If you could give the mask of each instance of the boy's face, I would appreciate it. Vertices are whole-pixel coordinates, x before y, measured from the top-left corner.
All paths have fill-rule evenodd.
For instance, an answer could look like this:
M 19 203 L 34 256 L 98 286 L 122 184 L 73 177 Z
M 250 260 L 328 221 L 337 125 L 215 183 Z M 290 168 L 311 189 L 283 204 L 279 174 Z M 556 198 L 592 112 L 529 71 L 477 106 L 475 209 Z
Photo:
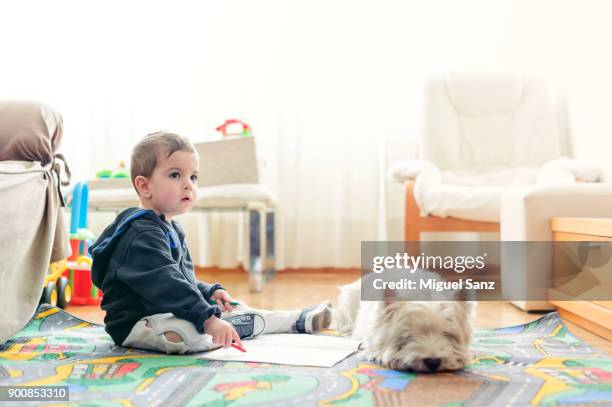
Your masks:
M 157 161 L 157 165 L 148 181 L 148 189 L 146 196 L 150 204 L 155 211 L 165 215 L 168 221 L 175 216 L 188 212 L 194 206 L 197 196 L 197 180 L 199 164 L 198 154 L 187 151 L 176 151 L 166 158 L 166 152 L 160 152 Z

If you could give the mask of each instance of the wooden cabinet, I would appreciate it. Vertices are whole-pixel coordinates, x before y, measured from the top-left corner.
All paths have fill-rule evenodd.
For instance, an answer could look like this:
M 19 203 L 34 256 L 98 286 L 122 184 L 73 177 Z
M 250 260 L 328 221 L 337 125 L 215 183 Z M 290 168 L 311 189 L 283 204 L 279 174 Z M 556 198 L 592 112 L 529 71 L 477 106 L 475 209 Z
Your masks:
M 576 297 L 566 296 L 556 288 L 552 288 L 548 291 L 550 303 L 556 306 L 561 317 L 577 324 L 592 332 L 612 341 L 612 301 L 604 301 L 612 298 L 612 292 L 607 295 L 600 296 L 597 300 L 570 300 Z M 581 218 L 559 217 L 551 219 L 551 228 L 553 235 L 553 240 L 558 242 L 569 241 L 594 242 L 609 242 L 612 248 L 612 218 Z M 609 268 L 612 273 L 612 264 Z M 553 258 L 553 267 L 559 266 L 554 264 Z

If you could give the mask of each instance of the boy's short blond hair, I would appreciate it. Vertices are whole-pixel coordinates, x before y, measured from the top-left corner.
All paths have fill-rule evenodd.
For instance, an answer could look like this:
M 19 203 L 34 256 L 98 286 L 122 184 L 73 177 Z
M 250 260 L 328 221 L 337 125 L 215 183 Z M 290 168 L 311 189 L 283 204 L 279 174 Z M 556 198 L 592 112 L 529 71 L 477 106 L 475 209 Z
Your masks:
M 143 139 L 134 146 L 131 157 L 131 180 L 134 187 L 137 191 L 135 184 L 135 178 L 140 175 L 145 177 L 150 178 L 157 164 L 158 154 L 165 154 L 166 158 L 178 151 L 182 151 L 195 152 L 195 148 L 188 138 L 169 132 L 161 131 L 146 135 Z

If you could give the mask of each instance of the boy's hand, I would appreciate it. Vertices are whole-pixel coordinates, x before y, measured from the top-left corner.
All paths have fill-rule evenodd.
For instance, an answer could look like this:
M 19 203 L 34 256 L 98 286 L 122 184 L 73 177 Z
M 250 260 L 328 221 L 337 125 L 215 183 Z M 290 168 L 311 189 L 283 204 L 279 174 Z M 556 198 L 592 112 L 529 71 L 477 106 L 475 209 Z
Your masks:
M 233 298 L 231 297 L 229 293 L 221 289 L 217 289 L 211 297 L 211 300 L 217 303 L 221 307 L 222 311 L 231 312 L 234 307 L 230 302 L 234 302 Z
M 238 334 L 232 325 L 220 319 L 213 315 L 209 319 L 204 322 L 204 329 L 205 333 L 211 335 L 214 345 L 220 345 L 226 348 L 231 346 L 232 342 L 236 343 L 238 346 L 243 347 L 242 343 Z

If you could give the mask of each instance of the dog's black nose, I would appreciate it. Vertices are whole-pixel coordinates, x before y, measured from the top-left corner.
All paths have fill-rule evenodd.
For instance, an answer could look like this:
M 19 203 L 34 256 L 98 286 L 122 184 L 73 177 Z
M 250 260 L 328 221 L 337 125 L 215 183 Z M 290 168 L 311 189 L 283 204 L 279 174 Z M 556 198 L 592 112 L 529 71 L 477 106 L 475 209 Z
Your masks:
M 423 362 L 430 372 L 435 372 L 439 367 L 441 363 L 441 359 L 437 358 L 425 358 L 424 357 Z

